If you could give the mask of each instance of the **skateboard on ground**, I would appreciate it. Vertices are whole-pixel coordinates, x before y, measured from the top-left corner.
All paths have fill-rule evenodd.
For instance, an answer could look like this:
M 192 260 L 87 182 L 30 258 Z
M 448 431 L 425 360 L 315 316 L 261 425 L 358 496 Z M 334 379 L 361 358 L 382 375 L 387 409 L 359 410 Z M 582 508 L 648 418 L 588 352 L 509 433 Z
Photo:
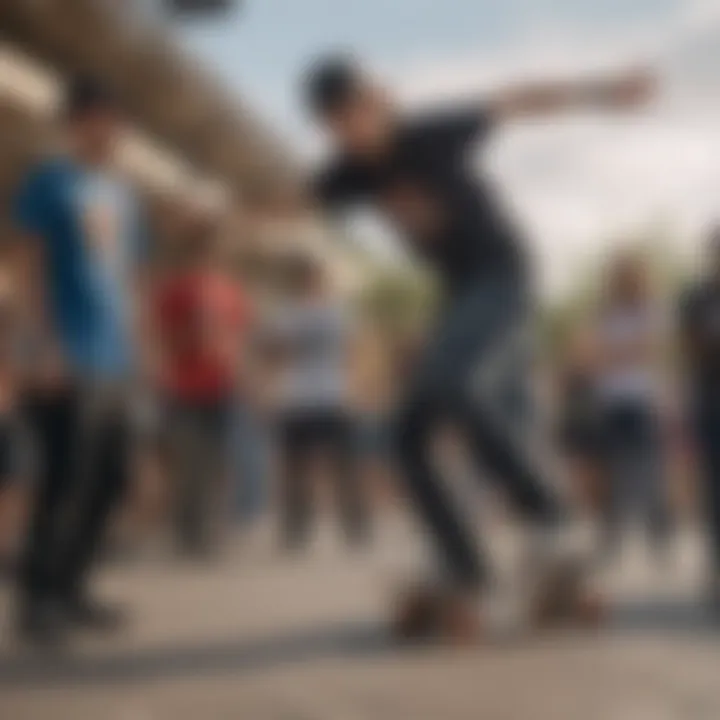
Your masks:
M 403 643 L 446 643 L 458 646 L 472 645 L 480 642 L 487 637 L 479 602 L 471 597 L 429 585 L 415 584 L 404 589 L 397 595 L 391 623 L 392 636 Z M 571 628 L 594 629 L 601 627 L 607 615 L 607 610 L 603 597 L 586 584 L 579 570 L 575 568 L 562 568 L 548 575 L 537 589 L 529 608 L 529 629 L 537 630 Z

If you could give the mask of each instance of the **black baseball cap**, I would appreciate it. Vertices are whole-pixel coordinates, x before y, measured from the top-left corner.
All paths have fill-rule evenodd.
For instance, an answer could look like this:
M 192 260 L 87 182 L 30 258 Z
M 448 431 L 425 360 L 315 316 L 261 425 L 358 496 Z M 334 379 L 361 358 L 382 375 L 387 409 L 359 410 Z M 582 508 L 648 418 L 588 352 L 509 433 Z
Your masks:
M 350 56 L 336 55 L 322 58 L 314 63 L 309 70 L 305 83 L 305 92 L 306 102 L 311 112 L 321 117 L 329 114 L 343 107 L 348 101 L 352 99 L 365 82 L 364 75 L 356 61 Z
M 118 104 L 117 99 L 108 86 L 98 78 L 91 76 L 77 76 L 70 79 L 66 87 L 63 105 L 64 118 L 71 120 L 90 112 L 98 110 L 118 110 Z

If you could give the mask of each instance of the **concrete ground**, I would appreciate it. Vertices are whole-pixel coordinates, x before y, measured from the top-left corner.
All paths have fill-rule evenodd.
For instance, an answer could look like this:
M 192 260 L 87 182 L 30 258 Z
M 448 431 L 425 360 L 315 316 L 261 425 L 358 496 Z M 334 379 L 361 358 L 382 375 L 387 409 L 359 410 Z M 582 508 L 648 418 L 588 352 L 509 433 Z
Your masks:
M 698 604 L 699 565 L 698 538 L 691 532 L 684 533 L 671 559 L 654 568 L 639 546 L 602 577 L 614 609 L 608 627 L 599 633 L 564 633 L 509 639 L 472 650 L 411 649 L 394 646 L 385 633 L 384 621 L 391 592 L 415 564 L 420 544 L 403 524 L 393 520 L 383 524 L 373 550 L 366 555 L 346 555 L 328 528 L 306 558 L 280 557 L 267 537 L 237 542 L 213 565 L 197 566 L 152 556 L 104 570 L 100 586 L 105 596 L 122 599 L 133 612 L 133 623 L 119 638 L 83 638 L 59 655 L 42 656 L 5 638 L 0 648 L 0 719 L 5 720 L 417 720 L 717 720 L 720 716 L 719 648 L 713 625 Z M 492 545 L 503 548 L 513 542 L 500 531 Z M 10 612 L 9 592 L 0 592 L 1 607 Z

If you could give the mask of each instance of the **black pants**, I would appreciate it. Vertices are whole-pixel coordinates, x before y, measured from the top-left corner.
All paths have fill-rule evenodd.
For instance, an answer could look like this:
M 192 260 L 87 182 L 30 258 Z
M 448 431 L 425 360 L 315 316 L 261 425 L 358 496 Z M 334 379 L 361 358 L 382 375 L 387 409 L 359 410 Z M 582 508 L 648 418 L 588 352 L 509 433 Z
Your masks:
M 603 455 L 608 485 L 608 495 L 604 510 L 604 543 L 606 551 L 615 551 L 626 520 L 642 519 L 656 551 L 664 551 L 670 538 L 672 521 L 668 493 L 662 433 L 656 410 L 650 402 L 618 400 L 604 404 L 603 412 Z
M 280 439 L 282 455 L 282 520 L 285 543 L 292 546 L 300 544 L 306 540 L 313 512 L 312 503 L 313 491 L 311 469 L 312 462 L 318 454 L 324 453 L 330 464 L 337 493 L 341 517 L 348 540 L 352 542 L 360 541 L 366 537 L 368 530 L 368 512 L 366 500 L 362 491 L 359 471 L 355 425 L 351 417 L 342 410 L 308 409 L 289 413 L 280 423 Z
M 720 394 L 716 391 L 711 390 L 699 395 L 695 401 L 694 411 L 695 431 L 703 479 L 702 490 L 702 501 L 708 528 L 711 563 L 715 572 L 720 572 Z
M 111 513 L 123 493 L 128 475 L 130 433 L 121 395 L 112 397 L 96 389 L 74 387 L 51 394 L 37 394 L 26 398 L 23 408 L 40 458 L 35 499 L 28 531 L 21 581 L 23 594 L 28 602 L 52 598 L 68 597 L 83 592 L 87 574 Z
M 17 471 L 18 441 L 18 429 L 15 422 L 9 417 L 0 416 L 0 492 L 4 491 L 6 484 L 10 481 L 18 481 L 14 476 Z
M 192 403 L 175 399 L 169 405 L 167 428 L 169 470 L 175 488 L 174 519 L 176 539 L 180 552 L 187 555 L 202 555 L 217 550 L 227 519 L 228 483 L 230 456 L 231 407 L 224 402 Z
M 450 493 L 435 469 L 431 450 L 433 437 L 439 425 L 449 420 L 463 433 L 479 469 L 487 470 L 489 477 L 500 485 L 517 511 L 530 522 L 541 524 L 557 522 L 563 513 L 540 467 L 540 461 L 531 455 L 526 422 L 533 417 L 526 387 L 528 381 L 526 321 L 527 301 L 522 289 L 512 278 L 483 279 L 447 304 L 411 382 L 396 421 L 397 447 L 409 494 L 420 516 L 429 528 L 450 581 L 464 588 L 476 589 L 488 579 L 486 564 L 465 516 L 454 504 Z

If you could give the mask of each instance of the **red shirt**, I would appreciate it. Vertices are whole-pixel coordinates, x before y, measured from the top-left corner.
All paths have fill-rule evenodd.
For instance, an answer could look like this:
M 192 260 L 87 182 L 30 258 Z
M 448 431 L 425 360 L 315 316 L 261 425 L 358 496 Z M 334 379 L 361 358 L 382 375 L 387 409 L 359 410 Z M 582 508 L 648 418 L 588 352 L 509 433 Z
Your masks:
M 171 277 L 161 284 L 156 297 L 156 307 L 158 326 L 164 359 L 162 381 L 167 391 L 182 399 L 198 401 L 214 401 L 235 388 L 243 330 L 247 328 L 250 314 L 249 305 L 238 285 L 221 274 L 208 271 L 197 271 Z

